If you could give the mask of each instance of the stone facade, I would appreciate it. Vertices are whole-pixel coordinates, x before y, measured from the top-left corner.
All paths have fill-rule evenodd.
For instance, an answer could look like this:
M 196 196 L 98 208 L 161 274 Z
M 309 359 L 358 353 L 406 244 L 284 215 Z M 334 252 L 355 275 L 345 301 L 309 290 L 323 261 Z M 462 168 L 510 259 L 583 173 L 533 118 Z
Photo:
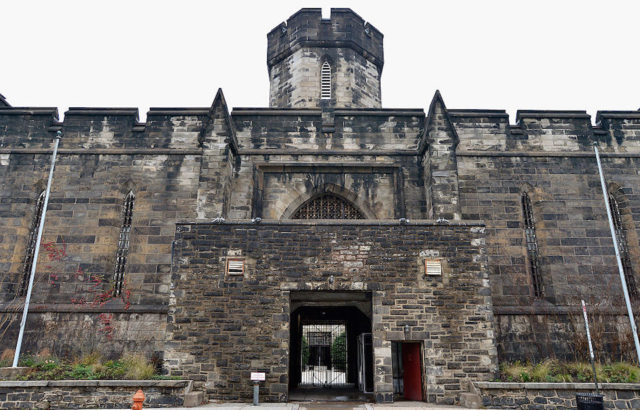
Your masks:
M 381 75 L 384 62 L 383 55 L 383 35 L 374 27 L 349 9 L 339 9 L 333 8 L 330 19 L 322 19 L 322 9 L 302 9 L 271 31 L 268 35 L 267 61 L 269 70 L 270 86 L 270 107 L 287 108 L 313 108 L 321 106 L 323 102 L 320 98 L 321 70 L 323 63 L 327 62 L 331 68 L 331 97 L 327 102 L 327 106 L 350 108 L 381 108 Z
M 505 113 L 455 110 L 451 116 L 460 136 L 457 157 L 462 217 L 486 220 L 490 275 L 500 351 L 504 359 L 540 358 L 552 355 L 573 358 L 575 331 L 582 332 L 583 324 L 576 320 L 581 298 L 596 308 L 592 311 L 606 316 L 608 339 L 623 338 L 628 331 L 619 276 L 592 144 L 600 141 L 603 169 L 609 189 L 618 199 L 634 277 L 639 266 L 638 225 L 638 139 L 640 135 L 640 112 L 602 112 L 597 116 L 599 127 L 592 127 L 589 116 L 583 112 L 520 112 L 517 125 L 509 125 Z M 532 202 L 538 245 L 543 294 L 540 298 L 534 296 L 525 240 L 521 196 L 526 191 Z
M 133 404 L 133 396 L 138 389 L 143 389 L 145 395 L 144 406 L 163 407 L 175 407 L 185 405 L 185 394 L 189 393 L 192 383 L 188 381 L 167 380 L 157 381 L 146 380 L 126 381 L 92 380 L 64 380 L 60 381 L 0 381 L 0 408 L 12 409 L 23 408 L 50 409 L 75 409 L 98 408 L 104 409 L 127 408 Z
M 514 383 L 492 382 L 478 382 L 475 386 L 482 397 L 482 404 L 488 408 L 531 409 L 549 410 L 556 409 L 576 409 L 576 394 L 592 394 L 596 388 L 593 383 Z M 639 384 L 616 383 L 600 383 L 599 388 L 603 398 L 605 408 L 626 409 L 640 407 L 640 388 Z
M 170 307 L 168 340 L 165 358 L 172 375 L 192 378 L 215 399 L 250 400 L 251 394 L 250 371 L 258 369 L 267 373 L 265 399 L 271 401 L 286 400 L 288 391 L 290 320 L 290 293 L 298 291 L 371 293 L 376 401 L 393 401 L 393 387 L 391 383 L 391 341 L 423 341 L 426 391 L 431 402 L 453 403 L 468 380 L 489 380 L 496 368 L 496 354 L 493 333 L 491 299 L 485 267 L 484 227 L 476 223 L 441 225 L 426 222 L 400 226 L 397 222 L 263 222 L 257 225 L 248 221 L 221 224 L 178 224 L 176 257 L 178 262 L 173 278 L 175 293 Z M 233 256 L 244 258 L 247 266 L 242 276 L 225 275 L 225 261 Z M 424 261 L 429 256 L 445 261 L 441 276 L 426 276 Z
M 14 107 L 0 97 L 0 310 L 4 318 L 19 317 L 40 196 L 46 185 L 55 133 L 62 132 L 26 330 L 24 351 L 72 355 L 97 349 L 112 357 L 130 349 L 165 358 L 167 372 L 191 378 L 213 398 L 241 400 L 250 396 L 249 372 L 254 369 L 267 371 L 266 400 L 285 401 L 295 385 L 300 346 L 292 345 L 302 309 L 321 311 L 321 302 L 364 319 L 358 330 L 373 335 L 374 391 L 378 401 L 394 400 L 391 343 L 412 342 L 420 344 L 423 399 L 434 402 L 455 403 L 470 381 L 489 380 L 499 360 L 571 357 L 583 350 L 578 304 L 584 298 L 599 328 L 598 354 L 604 359 L 624 357 L 629 334 L 592 144 L 599 141 L 608 188 L 619 212 L 619 233 L 625 236 L 628 278 L 635 281 L 640 267 L 640 176 L 640 111 L 600 111 L 593 126 L 590 116 L 580 111 L 519 111 L 514 125 L 504 111 L 448 109 L 437 91 L 427 110 L 381 108 L 382 34 L 350 10 L 334 9 L 329 20 L 322 20 L 319 9 L 303 9 L 268 34 L 268 62 L 271 86 L 269 108 L 229 108 L 220 89 L 209 108 L 152 108 L 142 124 L 135 108 L 71 108 L 59 122 L 56 108 Z M 293 220 L 300 208 L 326 196 L 335 205 L 353 208 L 362 221 Z M 15 345 L 17 320 L 0 321 L 2 347 Z M 331 65 L 331 99 L 321 99 L 322 63 Z M 244 262 L 243 276 L 225 276 L 229 256 Z M 424 276 L 424 260 L 431 258 L 442 264 L 442 276 Z M 529 214 L 523 209 L 524 193 L 531 203 Z M 134 196 L 132 208 L 124 199 Z M 536 263 L 532 264 L 532 237 Z

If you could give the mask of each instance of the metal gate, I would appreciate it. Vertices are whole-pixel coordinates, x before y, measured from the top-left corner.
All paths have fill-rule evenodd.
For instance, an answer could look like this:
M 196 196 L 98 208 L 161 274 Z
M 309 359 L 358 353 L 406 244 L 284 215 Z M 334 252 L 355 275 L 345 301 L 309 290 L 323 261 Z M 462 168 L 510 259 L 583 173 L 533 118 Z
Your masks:
M 315 323 L 303 323 L 302 328 L 301 355 L 301 386 L 337 386 L 346 384 L 347 364 L 347 343 L 346 326 L 344 322 L 317 322 Z

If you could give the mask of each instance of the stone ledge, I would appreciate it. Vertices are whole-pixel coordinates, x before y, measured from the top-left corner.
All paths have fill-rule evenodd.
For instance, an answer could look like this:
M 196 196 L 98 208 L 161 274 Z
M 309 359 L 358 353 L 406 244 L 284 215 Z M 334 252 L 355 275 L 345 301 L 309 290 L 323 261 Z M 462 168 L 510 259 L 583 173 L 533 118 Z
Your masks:
M 144 387 L 175 388 L 190 388 L 191 380 L 44 380 L 42 381 L 0 381 L 0 388 L 23 388 L 46 387 L 129 387 L 133 388 Z
M 474 384 L 477 388 L 491 390 L 591 390 L 595 390 L 595 387 L 593 383 L 551 383 L 533 382 L 529 383 L 513 382 L 475 382 Z M 599 383 L 600 390 L 627 390 L 640 391 L 640 383 Z
M 565 157 L 569 158 L 574 157 L 587 158 L 591 158 L 595 159 L 595 153 L 592 151 L 513 151 L 501 151 L 489 150 L 485 151 L 477 150 L 456 150 L 456 156 L 463 157 L 561 157 L 559 158 Z M 600 155 L 603 158 L 607 157 L 616 158 L 636 158 L 640 157 L 640 152 L 602 152 L 601 150 Z
M 388 220 L 388 219 L 375 220 L 371 219 L 355 220 L 269 220 L 262 219 L 260 223 L 255 223 L 250 220 L 240 219 L 242 220 L 231 220 L 220 223 L 215 223 L 210 220 L 204 221 L 200 220 L 194 221 L 177 221 L 175 225 L 249 225 L 255 227 L 262 225 L 275 226 L 329 226 L 336 225 L 343 226 L 347 225 L 358 226 L 403 226 L 407 227 L 426 226 L 445 228 L 450 227 L 485 227 L 485 222 L 476 220 L 450 221 L 445 223 L 441 223 L 434 220 L 409 220 L 404 225 L 397 219 Z
M 60 148 L 57 155 L 202 155 L 204 151 L 200 149 L 162 148 L 89 148 L 85 149 L 77 148 Z M 37 154 L 52 154 L 52 148 L 0 148 L 0 154 L 26 154 L 30 155 Z
M 86 305 L 46 303 L 48 304 L 34 303 L 29 307 L 29 313 L 70 313 L 74 314 L 95 313 L 111 313 L 134 314 L 141 314 L 145 313 L 152 314 L 167 314 L 170 307 L 163 305 L 132 305 L 127 309 L 123 306 L 107 306 L 109 305 L 98 306 Z M 0 303 L 0 313 L 21 313 L 15 311 L 15 304 L 10 302 L 6 303 Z

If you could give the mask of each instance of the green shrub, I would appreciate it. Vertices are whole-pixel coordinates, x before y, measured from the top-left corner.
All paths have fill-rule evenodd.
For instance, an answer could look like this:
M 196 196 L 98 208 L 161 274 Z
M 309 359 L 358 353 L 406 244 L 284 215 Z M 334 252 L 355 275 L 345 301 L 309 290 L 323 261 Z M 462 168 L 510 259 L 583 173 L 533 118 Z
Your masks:
M 37 358 L 33 356 L 29 355 L 24 355 L 22 356 L 21 356 L 18 362 L 19 366 L 24 367 L 33 367 L 35 366 L 37 362 Z
M 91 366 L 86 366 L 82 364 L 76 364 L 70 369 L 72 370 L 65 375 L 70 379 L 83 380 L 87 380 L 94 379 L 93 371 Z
M 81 359 L 79 363 L 80 363 L 86 366 L 91 366 L 102 363 L 102 357 L 100 353 L 96 352 L 91 352 L 91 353 L 84 355 Z
M 603 366 L 601 372 L 603 380 L 607 382 L 614 383 L 632 383 L 637 381 L 640 370 L 636 367 L 626 363 L 617 362 L 610 365 Z
M 126 369 L 124 375 L 124 379 L 135 380 L 139 380 L 150 379 L 154 375 L 155 371 L 154 367 L 144 356 L 137 354 L 127 354 L 122 360 Z
M 331 346 L 331 357 L 333 364 L 334 369 L 340 371 L 346 371 L 346 357 L 347 353 L 346 348 L 346 333 L 342 332 L 336 337 Z
M 525 378 L 528 378 L 527 373 L 528 371 L 527 366 L 518 361 L 511 364 L 505 364 L 501 365 L 501 375 L 504 375 L 504 380 L 511 382 L 523 382 Z
M 98 379 L 102 380 L 109 379 L 119 380 L 126 379 L 150 379 L 155 377 L 155 367 L 142 355 L 128 355 L 119 360 L 102 361 L 102 357 L 96 353 L 92 353 L 74 361 L 62 361 L 53 357 L 44 358 L 28 356 L 24 357 L 20 363 L 31 369 L 18 380 L 60 380 L 65 379 L 88 380 Z
M 546 360 L 537 364 L 523 364 L 519 361 L 509 364 L 502 364 L 500 367 L 500 380 L 512 382 L 593 382 L 593 371 L 590 363 L 582 362 L 562 362 L 555 360 Z M 596 365 L 596 370 L 599 382 L 622 383 L 634 383 L 640 380 L 640 368 L 627 363 L 615 363 L 607 365 Z

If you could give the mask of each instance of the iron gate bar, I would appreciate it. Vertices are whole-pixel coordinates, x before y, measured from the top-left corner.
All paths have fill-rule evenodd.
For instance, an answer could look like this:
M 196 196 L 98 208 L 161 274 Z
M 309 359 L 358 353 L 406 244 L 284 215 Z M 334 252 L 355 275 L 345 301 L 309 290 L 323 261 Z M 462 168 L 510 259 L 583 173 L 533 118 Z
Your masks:
M 347 384 L 347 348 L 346 323 L 339 321 L 324 321 L 320 322 L 302 322 L 301 356 L 301 386 L 330 387 L 343 386 Z

